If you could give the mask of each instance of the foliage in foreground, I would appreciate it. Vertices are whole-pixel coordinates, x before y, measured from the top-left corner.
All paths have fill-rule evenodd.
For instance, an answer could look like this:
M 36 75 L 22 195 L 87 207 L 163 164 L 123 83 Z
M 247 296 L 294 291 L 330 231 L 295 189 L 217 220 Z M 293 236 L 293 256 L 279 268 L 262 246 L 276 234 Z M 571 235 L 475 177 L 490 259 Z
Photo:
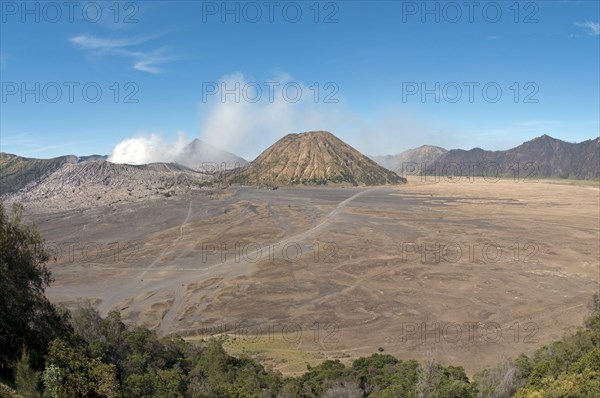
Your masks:
M 375 354 L 355 360 L 351 366 L 329 360 L 309 369 L 302 377 L 290 378 L 266 369 L 250 358 L 236 358 L 227 354 L 217 338 L 194 344 L 177 337 L 157 338 L 154 332 L 144 328 L 126 326 L 115 311 L 103 319 L 91 307 L 75 311 L 72 317 L 73 332 L 68 340 L 56 339 L 49 344 L 42 373 L 27 366 L 27 355 L 23 356 L 15 365 L 16 390 L 24 397 L 174 397 L 362 397 L 385 398 L 399 397 L 416 398 L 427 397 L 453 398 L 486 397 L 501 398 L 568 397 L 579 398 L 600 396 L 600 316 L 596 314 L 589 319 L 586 326 L 573 335 L 539 349 L 531 358 L 521 355 L 513 361 L 506 361 L 476 375 L 472 381 L 468 379 L 462 367 L 442 366 L 434 362 L 422 363 L 412 360 L 400 360 L 388 354 Z
M 51 275 L 45 264 L 50 259 L 43 247 L 42 241 L 35 227 L 26 225 L 21 222 L 22 206 L 15 205 L 9 215 L 0 203 L 0 377 L 7 375 L 8 369 L 20 357 L 24 344 L 30 349 L 33 361 L 40 365 L 49 342 L 56 337 L 64 336 L 66 332 L 66 320 L 44 296 L 45 288 L 51 283 Z

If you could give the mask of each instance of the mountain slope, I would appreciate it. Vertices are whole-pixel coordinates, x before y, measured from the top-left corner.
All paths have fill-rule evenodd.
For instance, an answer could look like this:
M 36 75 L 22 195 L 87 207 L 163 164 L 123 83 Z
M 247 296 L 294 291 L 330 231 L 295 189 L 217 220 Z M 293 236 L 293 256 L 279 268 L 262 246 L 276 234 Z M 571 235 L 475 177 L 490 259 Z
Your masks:
M 215 147 L 199 139 L 195 139 L 185 147 L 183 151 L 172 161 L 178 163 L 193 169 L 198 169 L 202 170 L 211 169 L 218 167 L 232 168 L 245 166 L 249 163 L 244 159 L 232 153 Z
M 40 182 L 67 163 L 71 165 L 83 163 L 109 160 L 108 155 L 97 155 L 81 156 L 69 155 L 48 159 L 28 158 L 6 153 L 0 153 L 0 196 L 17 192 L 33 182 Z M 170 164 L 170 171 L 176 170 L 192 172 L 194 170 L 202 172 L 213 173 L 224 170 L 245 166 L 249 162 L 234 154 L 215 147 L 197 139 L 188 144 L 170 163 L 151 163 L 143 166 L 148 166 L 156 171 L 167 171 L 159 165 Z M 127 165 L 123 163 L 118 165 Z
M 213 176 L 195 171 L 175 163 L 155 163 L 144 165 L 117 164 L 102 160 L 73 163 L 64 163 L 39 179 L 34 179 L 17 191 L 3 194 L 1 199 L 7 202 L 19 202 L 31 205 L 37 205 L 60 210 L 111 204 L 117 202 L 133 201 L 145 199 L 170 197 L 191 192 L 206 191 L 212 184 Z
M 395 155 L 374 156 L 370 157 L 380 165 L 399 174 L 403 172 L 403 165 L 408 168 L 407 164 L 413 164 L 419 168 L 420 168 L 423 163 L 427 165 L 432 163 L 443 154 L 447 152 L 447 150 L 440 147 L 429 145 L 424 145 L 417 148 L 407 150 Z
M 63 156 L 50 159 L 42 159 L 28 158 L 5 153 L 0 153 L 0 196 L 9 193 L 18 191 L 33 181 L 39 181 L 65 164 L 72 164 L 78 162 L 78 157 L 71 155 Z
M 536 178 L 551 177 L 585 179 L 596 179 L 600 177 L 600 139 L 587 140 L 580 143 L 570 143 L 544 135 L 505 151 L 488 151 L 478 148 L 467 150 L 452 150 L 447 152 L 428 165 L 427 170 L 438 170 L 443 175 L 454 173 L 457 169 L 452 165 L 460 165 L 460 174 L 469 175 L 469 164 L 473 164 L 472 172 L 476 176 L 486 175 L 492 177 L 496 176 L 496 170 L 503 176 L 513 176 L 517 175 L 521 178 Z
M 318 131 L 287 135 L 268 148 L 246 167 L 229 174 L 227 178 L 230 182 L 253 185 L 276 184 L 290 185 L 295 184 L 313 184 L 318 185 L 330 183 L 350 183 L 354 185 L 375 185 L 394 184 L 405 182 L 401 177 L 382 167 L 330 133 L 323 131 Z
M 109 159 L 108 158 L 108 155 L 101 155 L 93 154 L 95 155 L 81 156 L 79 158 L 79 162 L 86 161 L 105 160 Z

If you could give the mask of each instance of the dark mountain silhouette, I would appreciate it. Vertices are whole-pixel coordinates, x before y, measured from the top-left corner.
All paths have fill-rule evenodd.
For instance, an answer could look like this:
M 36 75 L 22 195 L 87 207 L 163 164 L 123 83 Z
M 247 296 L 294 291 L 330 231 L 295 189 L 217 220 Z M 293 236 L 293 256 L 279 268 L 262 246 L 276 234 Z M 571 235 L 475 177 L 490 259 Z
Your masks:
M 543 135 L 506 151 L 488 151 L 478 148 L 467 150 L 456 149 L 446 152 L 428 164 L 426 168 L 428 173 L 455 174 L 466 176 L 470 174 L 477 176 L 486 175 L 492 177 L 498 174 L 505 176 L 518 176 L 522 178 L 557 178 L 596 179 L 600 177 L 600 142 L 598 138 L 577 143 L 570 143 L 544 135 Z

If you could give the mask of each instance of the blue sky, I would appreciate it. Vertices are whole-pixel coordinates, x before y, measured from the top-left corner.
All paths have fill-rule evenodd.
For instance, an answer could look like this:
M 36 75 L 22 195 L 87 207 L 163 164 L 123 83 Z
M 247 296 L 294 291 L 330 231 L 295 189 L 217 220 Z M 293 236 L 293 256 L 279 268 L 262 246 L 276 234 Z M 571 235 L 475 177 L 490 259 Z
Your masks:
M 3 1 L 0 41 L 2 96 L 0 103 L 1 151 L 44 158 L 67 154 L 110 154 L 118 143 L 133 138 L 171 148 L 179 141 L 200 138 L 250 160 L 286 133 L 313 130 L 328 130 L 366 154 L 389 154 L 426 144 L 454 148 L 507 149 L 544 133 L 569 141 L 580 141 L 599 136 L 600 2 L 594 1 L 480 2 L 438 2 L 434 1 L 238 2 L 164 1 L 80 2 L 71 9 L 62 2 Z

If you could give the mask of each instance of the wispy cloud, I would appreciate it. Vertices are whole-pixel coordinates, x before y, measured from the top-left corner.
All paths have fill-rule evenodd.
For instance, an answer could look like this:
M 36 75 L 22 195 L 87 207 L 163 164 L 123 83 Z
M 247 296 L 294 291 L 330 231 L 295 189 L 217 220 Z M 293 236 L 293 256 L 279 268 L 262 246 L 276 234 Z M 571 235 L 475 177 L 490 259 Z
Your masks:
M 581 28 L 587 29 L 587 31 L 588 35 L 593 36 L 599 36 L 600 34 L 600 23 L 596 22 L 588 21 L 584 22 L 576 22 L 575 25 Z
M 49 152 L 53 154 L 50 156 L 59 156 L 55 152 L 60 149 L 63 153 L 62 149 L 72 147 L 73 142 L 58 144 L 44 145 L 40 145 L 40 140 L 24 139 L 10 139 L 6 142 L 3 142 L 0 148 L 0 152 L 13 153 L 22 156 L 31 156 Z
M 155 37 L 145 37 L 122 39 L 107 39 L 86 35 L 81 35 L 69 38 L 69 41 L 81 49 L 91 51 L 97 55 L 116 55 L 134 59 L 132 69 L 155 74 L 163 71 L 157 66 L 173 60 L 173 56 L 167 56 L 165 49 L 158 49 L 150 51 L 146 51 L 136 50 L 135 47 L 149 41 Z
M 86 49 L 109 50 L 119 48 L 129 47 L 143 43 L 149 40 L 151 38 L 145 38 L 123 39 L 113 40 L 100 38 L 87 35 L 79 35 L 69 39 L 70 42 L 77 45 L 81 48 Z
M 165 63 L 173 60 L 173 57 L 165 55 L 165 51 L 163 49 L 159 49 L 148 53 L 144 52 L 137 52 L 131 53 L 131 56 L 135 57 L 136 61 L 133 66 L 134 69 L 150 73 L 159 73 L 161 70 L 155 66 L 157 65 Z
M 74 143 L 66 143 L 64 144 L 60 144 L 44 146 L 34 145 L 36 146 L 31 146 L 29 150 L 24 153 L 26 154 L 33 154 L 42 153 L 59 149 L 65 148 L 70 146 Z

